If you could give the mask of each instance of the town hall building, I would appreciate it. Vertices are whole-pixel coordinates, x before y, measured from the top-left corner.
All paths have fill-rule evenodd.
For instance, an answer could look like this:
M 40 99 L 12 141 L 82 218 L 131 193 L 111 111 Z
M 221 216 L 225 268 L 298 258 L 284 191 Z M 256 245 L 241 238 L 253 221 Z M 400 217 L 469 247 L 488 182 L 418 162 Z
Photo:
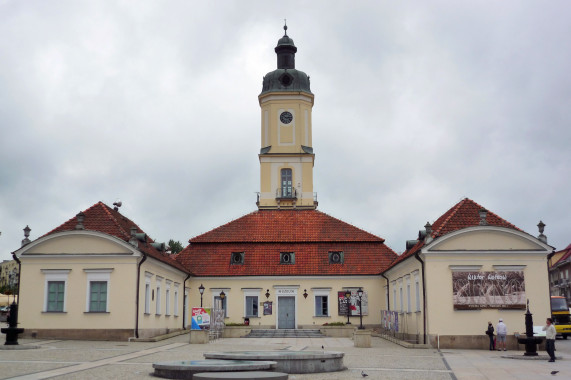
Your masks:
M 243 324 L 260 329 L 314 329 L 326 324 L 350 324 L 379 329 L 403 339 L 440 347 L 485 348 L 488 338 L 483 332 L 489 322 L 502 318 L 508 326 L 509 344 L 515 349 L 515 332 L 525 332 L 523 314 L 528 299 L 533 313 L 541 320 L 550 313 L 547 257 L 553 250 L 542 231 L 534 237 L 468 198 L 464 198 L 423 228 L 407 243 L 405 252 L 399 256 L 385 244 L 385 240 L 319 210 L 313 186 L 314 151 L 312 141 L 312 110 L 314 99 L 308 75 L 294 66 L 297 47 L 285 32 L 276 45 L 277 68 L 264 76 L 262 90 L 258 97 L 261 112 L 259 165 L 260 175 L 257 210 L 203 234 L 190 238 L 188 246 L 176 256 L 168 255 L 163 245 L 155 242 L 119 210 L 99 202 L 38 239 L 25 242 L 13 255 L 21 264 L 20 313 L 26 334 L 51 338 L 122 339 L 154 336 L 188 328 L 191 307 L 222 308 L 226 324 Z

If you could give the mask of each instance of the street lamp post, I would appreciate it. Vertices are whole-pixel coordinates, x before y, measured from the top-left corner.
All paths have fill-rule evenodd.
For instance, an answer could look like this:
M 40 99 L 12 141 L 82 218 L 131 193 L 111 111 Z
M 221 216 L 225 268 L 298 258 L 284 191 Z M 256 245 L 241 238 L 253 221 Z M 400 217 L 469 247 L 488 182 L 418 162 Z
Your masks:
M 205 289 L 202 283 L 199 288 L 197 289 L 199 289 L 200 297 L 201 297 L 200 300 L 200 306 L 202 309 L 203 305 L 203 294 Z
M 351 292 L 350 290 L 346 290 L 344 295 L 346 300 L 347 308 L 347 325 L 351 324 L 349 317 L 350 317 L 350 304 Z
M 362 288 L 357 289 L 357 293 L 359 298 L 359 302 L 360 320 L 360 324 L 359 329 L 364 329 L 362 322 L 362 300 L 363 292 Z

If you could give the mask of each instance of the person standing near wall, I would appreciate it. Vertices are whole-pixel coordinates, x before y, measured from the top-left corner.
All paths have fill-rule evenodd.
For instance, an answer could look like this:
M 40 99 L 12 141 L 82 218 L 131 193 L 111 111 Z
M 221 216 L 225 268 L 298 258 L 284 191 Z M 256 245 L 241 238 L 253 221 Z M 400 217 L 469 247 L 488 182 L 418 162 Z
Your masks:
M 546 332 L 546 350 L 550 357 L 549 362 L 555 362 L 555 348 L 556 330 L 554 326 L 553 327 L 553 322 L 552 318 L 546 318 L 546 325 L 541 329 Z
M 507 330 L 507 326 L 503 323 L 503 319 L 500 318 L 498 323 L 496 327 L 497 335 L 497 343 L 498 351 L 502 351 L 501 350 L 503 344 L 503 351 L 506 351 L 506 344 Z
M 486 333 L 489 337 L 489 349 L 490 351 L 494 350 L 494 328 L 491 321 L 488 322 L 488 327 Z

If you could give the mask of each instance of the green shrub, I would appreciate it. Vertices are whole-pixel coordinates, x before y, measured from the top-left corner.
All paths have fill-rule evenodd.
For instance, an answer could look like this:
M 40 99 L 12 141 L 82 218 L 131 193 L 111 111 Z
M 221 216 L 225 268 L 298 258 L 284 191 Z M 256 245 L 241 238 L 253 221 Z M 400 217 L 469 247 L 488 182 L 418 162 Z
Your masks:
M 343 322 L 334 322 L 328 323 L 329 322 L 325 323 L 324 322 L 323 326 L 345 326 L 345 323 Z

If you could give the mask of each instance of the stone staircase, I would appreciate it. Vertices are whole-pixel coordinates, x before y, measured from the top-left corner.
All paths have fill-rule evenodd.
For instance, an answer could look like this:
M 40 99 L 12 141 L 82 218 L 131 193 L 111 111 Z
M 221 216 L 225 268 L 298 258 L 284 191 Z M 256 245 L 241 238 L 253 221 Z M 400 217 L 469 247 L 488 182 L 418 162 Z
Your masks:
M 244 337 L 249 338 L 324 338 L 325 336 L 317 329 L 252 329 L 250 333 Z

